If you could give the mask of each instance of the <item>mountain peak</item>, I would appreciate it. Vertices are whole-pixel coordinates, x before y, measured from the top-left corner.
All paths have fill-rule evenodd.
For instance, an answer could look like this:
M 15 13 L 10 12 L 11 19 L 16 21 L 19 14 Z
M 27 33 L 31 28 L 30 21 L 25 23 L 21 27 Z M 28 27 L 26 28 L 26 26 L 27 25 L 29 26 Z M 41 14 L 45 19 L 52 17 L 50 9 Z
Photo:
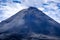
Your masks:
M 33 10 L 31 9 L 37 10 L 39 10 L 35 7 L 29 7 L 28 10 Z
M 15 34 L 16 33 L 17 35 L 22 35 L 23 37 L 30 37 L 31 35 L 34 36 L 32 35 L 32 32 L 33 34 L 43 34 L 43 35 L 47 35 L 48 36 L 49 35 L 49 36 L 56 36 L 56 37 L 60 37 L 60 24 L 58 23 L 56 21 L 49 17 L 49 16 L 45 15 L 41 10 L 39 10 L 36 7 L 29 7 L 28 9 L 24 9 L 24 10 L 22 10 L 15 14 L 16 14 L 9 18 L 10 18 L 0 23 L 0 37 L 1 37 L 1 34 L 4 34 L 2 38 L 3 39 L 3 37 L 5 37 L 5 34 Z M 20 37 L 18 36 L 19 39 Z M 15 36 L 15 35 L 14 35 Z M 17 37 L 17 36 L 16 36 Z M 39 37 L 40 38 L 40 37 Z

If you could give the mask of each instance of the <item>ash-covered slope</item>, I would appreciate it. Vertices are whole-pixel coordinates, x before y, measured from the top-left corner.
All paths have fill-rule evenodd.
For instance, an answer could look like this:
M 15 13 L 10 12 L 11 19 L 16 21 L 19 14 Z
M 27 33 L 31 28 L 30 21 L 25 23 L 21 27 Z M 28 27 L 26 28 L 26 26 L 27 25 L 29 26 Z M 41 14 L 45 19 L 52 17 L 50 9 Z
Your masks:
M 27 37 L 31 36 L 33 33 L 36 33 L 36 34 L 43 34 L 43 35 L 47 35 L 47 36 L 56 36 L 56 37 L 60 37 L 60 24 L 53 20 L 52 18 L 51 18 L 45 14 L 41 11 L 34 7 L 29 7 L 28 9 L 25 9 L 17 13 L 18 13 L 9 18 L 9 19 L 5 20 L 0 23 L 0 35 L 1 35 L 0 38 L 1 38 L 1 36 L 2 36 L 2 39 L 6 37 L 5 35 L 8 35 L 8 36 L 14 34 L 20 35 L 20 36 L 18 36 L 18 39 L 20 36 Z M 3 35 L 2 35 L 3 34 Z M 15 36 L 15 35 L 14 36 Z M 5 37 L 4 37 L 5 36 Z M 21 40 L 21 39 L 20 39 Z

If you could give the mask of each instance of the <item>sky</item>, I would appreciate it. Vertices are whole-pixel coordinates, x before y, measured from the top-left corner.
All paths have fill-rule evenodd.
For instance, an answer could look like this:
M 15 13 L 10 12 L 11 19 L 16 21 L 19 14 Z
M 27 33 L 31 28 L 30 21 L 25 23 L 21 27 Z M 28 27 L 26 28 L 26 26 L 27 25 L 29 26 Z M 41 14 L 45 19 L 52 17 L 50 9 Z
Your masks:
M 31 6 L 36 7 L 40 10 L 42 11 L 47 15 L 59 23 L 60 23 L 60 0 L 0 0 L 0 22 L 2 22 L 2 21 L 7 19 L 8 18 L 12 16 L 21 10 L 25 9 Z

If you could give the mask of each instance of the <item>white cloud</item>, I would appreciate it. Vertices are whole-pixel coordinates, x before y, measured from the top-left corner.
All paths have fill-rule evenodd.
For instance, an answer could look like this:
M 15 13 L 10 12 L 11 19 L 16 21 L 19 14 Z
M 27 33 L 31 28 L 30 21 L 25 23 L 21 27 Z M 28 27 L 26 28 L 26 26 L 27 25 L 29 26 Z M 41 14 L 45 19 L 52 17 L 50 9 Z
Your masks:
M 13 5 L 15 4 L 10 5 L 12 4 L 8 4 L 8 6 L 4 6 L 1 8 L 0 8 L 3 12 L 4 11 L 0 16 L 0 20 L 1 19 L 0 21 L 7 19 L 8 18 L 15 14 L 19 11 L 23 9 L 27 8 L 27 7 L 20 4 L 16 3 L 14 7 Z

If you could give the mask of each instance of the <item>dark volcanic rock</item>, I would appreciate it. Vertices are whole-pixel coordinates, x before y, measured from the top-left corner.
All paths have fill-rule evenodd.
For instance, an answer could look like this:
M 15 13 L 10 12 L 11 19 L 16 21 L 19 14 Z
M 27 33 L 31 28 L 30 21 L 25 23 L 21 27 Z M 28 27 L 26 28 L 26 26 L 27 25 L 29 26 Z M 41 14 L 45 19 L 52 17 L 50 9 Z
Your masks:
M 11 17 L 9 19 L 3 21 L 0 23 L 0 26 L 1 28 L 0 28 L 0 35 L 1 35 L 0 38 L 5 40 L 8 40 L 11 39 L 12 40 L 11 38 L 15 38 L 15 36 L 16 36 L 16 40 L 21 40 L 21 39 L 18 39 L 22 37 L 22 38 L 27 38 L 30 37 L 33 33 L 36 33 L 36 34 L 43 34 L 43 35 L 47 35 L 49 37 L 50 36 L 60 37 L 60 24 L 55 21 L 55 20 L 54 20 L 45 14 L 41 11 L 34 7 L 29 7 L 28 9 L 25 9 L 21 11 Z M 9 37 L 9 38 L 5 38 L 5 37 Z M 13 34 L 16 34 L 16 35 L 13 35 Z M 19 37 L 18 35 L 20 35 Z M 15 40 L 15 39 L 12 39 Z M 1 37 L 2 36 L 2 38 Z M 17 33 L 17 34 L 16 33 Z M 18 36 L 18 37 L 17 36 Z M 26 40 L 27 40 L 27 39 Z M 33 39 L 32 40 L 33 40 Z

